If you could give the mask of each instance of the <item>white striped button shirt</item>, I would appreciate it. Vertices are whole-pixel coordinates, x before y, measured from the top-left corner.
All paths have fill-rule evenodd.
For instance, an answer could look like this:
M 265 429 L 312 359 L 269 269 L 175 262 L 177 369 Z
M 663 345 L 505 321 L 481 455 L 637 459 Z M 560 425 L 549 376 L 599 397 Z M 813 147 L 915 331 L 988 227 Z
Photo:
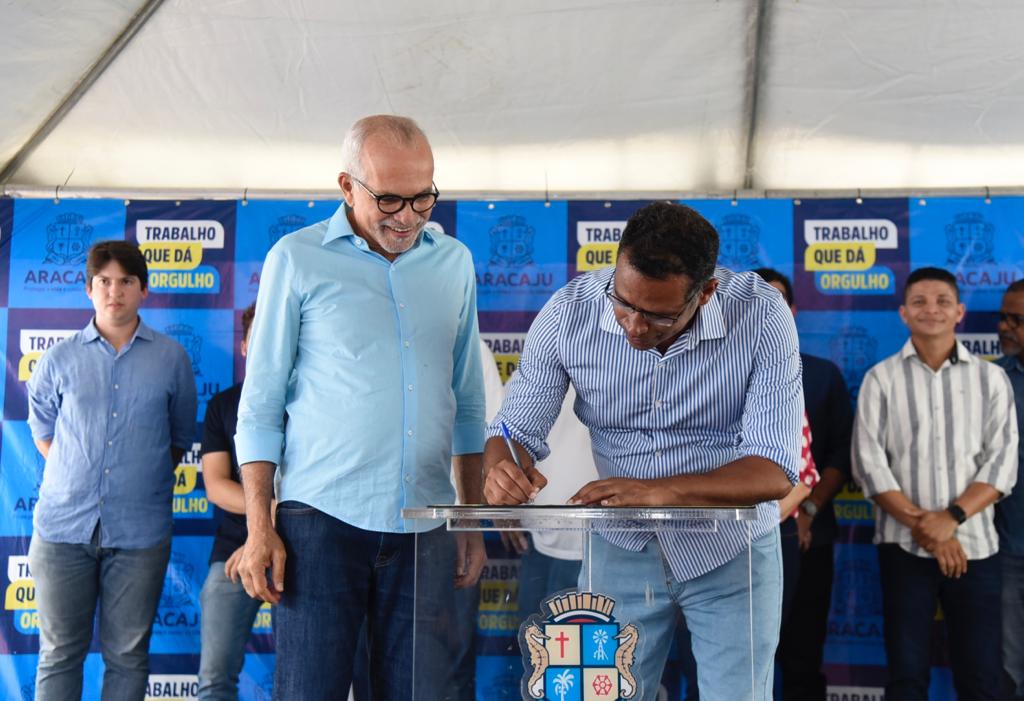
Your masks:
M 797 478 L 804 407 L 797 336 L 792 314 L 776 290 L 751 273 L 738 274 L 718 267 L 719 288 L 697 314 L 694 323 L 662 356 L 657 350 L 638 351 L 629 345 L 604 293 L 613 269 L 586 274 L 573 280 L 550 299 L 531 326 L 517 373 L 508 385 L 506 400 L 488 433 L 500 436 L 500 420 L 506 422 L 514 438 L 538 460 L 548 456 L 546 437 L 559 412 L 569 381 L 576 390 L 575 414 L 590 431 L 595 462 L 600 476 L 646 479 L 708 472 L 744 456 L 762 456 L 780 465 L 794 484 Z M 747 524 L 720 522 L 716 530 L 664 531 L 657 536 L 676 580 L 693 579 L 726 563 L 747 549 Z M 778 505 L 773 501 L 760 504 L 751 533 L 755 538 L 778 526 Z M 617 532 L 605 534 L 609 542 L 639 552 L 654 533 Z
M 860 390 L 852 451 L 854 476 L 868 497 L 896 489 L 924 510 L 944 510 L 974 482 L 986 483 L 1006 495 L 1016 482 L 1018 438 L 1013 393 L 1009 380 L 1002 368 L 974 356 L 957 341 L 957 363 L 946 360 L 937 372 L 924 364 L 909 339 L 900 352 L 887 358 L 867 371 Z M 998 538 L 994 525 L 994 508 L 990 506 L 958 527 L 956 534 L 968 559 L 985 559 L 998 552 Z M 911 530 L 877 506 L 875 543 L 895 543 L 914 556 L 932 557 L 912 539 Z

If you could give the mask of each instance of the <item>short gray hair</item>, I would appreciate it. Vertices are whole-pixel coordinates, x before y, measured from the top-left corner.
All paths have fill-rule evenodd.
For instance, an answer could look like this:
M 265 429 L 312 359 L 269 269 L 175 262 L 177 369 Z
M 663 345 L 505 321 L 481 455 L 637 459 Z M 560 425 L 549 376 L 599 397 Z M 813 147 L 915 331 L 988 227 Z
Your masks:
M 342 144 L 342 167 L 344 171 L 358 178 L 364 178 L 363 165 L 361 159 L 364 143 L 368 137 L 378 135 L 384 136 L 399 144 L 409 144 L 421 138 L 429 143 L 424 132 L 412 118 L 393 115 L 373 115 L 358 120 L 348 131 Z

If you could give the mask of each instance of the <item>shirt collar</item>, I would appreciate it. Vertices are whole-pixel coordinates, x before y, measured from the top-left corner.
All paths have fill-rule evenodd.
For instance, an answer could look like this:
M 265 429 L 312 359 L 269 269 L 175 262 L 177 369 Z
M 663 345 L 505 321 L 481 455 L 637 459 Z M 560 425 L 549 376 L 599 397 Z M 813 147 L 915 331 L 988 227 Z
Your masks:
M 956 344 L 958 362 L 968 364 L 976 362 L 978 359 L 957 339 Z M 908 338 L 900 352 L 901 359 L 905 359 L 919 356 L 910 338 Z M 940 368 L 950 364 L 948 358 Z
M 336 211 L 329 221 L 327 229 L 320 245 L 325 246 L 332 241 L 343 238 L 363 238 L 355 233 L 347 214 L 349 210 L 348 204 L 343 202 Z M 420 234 L 414 248 L 423 240 L 431 244 L 436 244 L 435 235 L 429 228 L 424 228 Z
M 93 316 L 82 331 L 80 342 L 84 345 L 102 338 L 95 324 L 95 316 Z M 140 339 L 151 342 L 154 338 L 154 333 L 151 328 L 147 326 L 140 316 L 138 325 L 128 345 L 131 345 L 136 339 Z

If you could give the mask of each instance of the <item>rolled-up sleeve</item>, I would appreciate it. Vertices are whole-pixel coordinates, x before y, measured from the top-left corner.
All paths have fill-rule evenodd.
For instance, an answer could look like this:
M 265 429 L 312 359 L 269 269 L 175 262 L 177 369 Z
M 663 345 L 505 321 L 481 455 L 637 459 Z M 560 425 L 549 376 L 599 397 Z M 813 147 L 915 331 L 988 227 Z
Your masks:
M 765 318 L 755 352 L 753 367 L 748 383 L 742 419 L 742 439 L 738 449 L 740 456 L 759 456 L 775 462 L 783 469 L 792 484 L 796 484 L 801 463 L 800 456 L 804 410 L 801 367 L 796 329 L 791 312 L 785 306 L 781 296 L 776 295 L 766 302 Z
M 569 376 L 558 354 L 558 343 L 563 294 L 559 292 L 546 303 L 530 328 L 518 368 L 506 387 L 507 392 L 501 408 L 488 429 L 488 436 L 500 436 L 502 421 L 508 426 L 510 434 L 537 461 L 545 459 L 550 453 L 546 438 L 558 416 L 568 387 Z
M 466 280 L 464 288 L 464 302 L 460 312 L 460 323 L 453 354 L 452 388 L 456 401 L 456 413 L 453 427 L 452 450 L 454 456 L 482 452 L 485 421 L 485 400 L 477 312 L 475 276 L 471 258 L 466 251 Z
M 46 352 L 37 362 L 32 375 L 27 384 L 28 396 L 28 423 L 34 440 L 48 440 L 53 438 L 60 405 L 60 396 L 52 370 L 52 353 Z
M 885 439 L 888 428 L 888 406 L 885 394 L 882 388 L 883 383 L 877 365 L 865 375 L 859 392 L 857 409 L 853 432 L 852 449 L 852 465 L 853 475 L 866 497 L 872 497 L 880 493 L 902 490 L 891 468 L 886 450 Z
M 994 365 L 989 368 L 990 400 L 987 405 L 988 411 L 983 428 L 982 450 L 976 481 L 988 484 L 996 489 L 1003 495 L 1008 495 L 1018 481 L 1018 433 L 1016 411 L 1012 386 L 1004 370 Z
M 301 318 L 301 297 L 295 288 L 292 262 L 287 250 L 285 238 L 271 249 L 264 264 L 256 306 L 256 311 L 247 354 L 246 377 L 240 399 L 235 440 L 238 465 L 259 461 L 280 464 L 284 439 L 284 419 L 288 382 L 295 363 Z

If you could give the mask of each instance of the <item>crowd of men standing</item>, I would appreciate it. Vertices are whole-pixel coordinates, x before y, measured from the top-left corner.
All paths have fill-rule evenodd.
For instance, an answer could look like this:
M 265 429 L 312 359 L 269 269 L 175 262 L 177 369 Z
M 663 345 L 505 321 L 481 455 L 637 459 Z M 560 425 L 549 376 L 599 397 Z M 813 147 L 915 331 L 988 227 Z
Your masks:
M 636 669 L 641 699 L 654 699 L 677 619 L 685 618 L 704 701 L 771 698 L 777 649 L 785 699 L 823 698 L 822 658 L 835 525 L 828 503 L 850 475 L 850 404 L 835 366 L 799 353 L 789 281 L 769 271 L 738 273 L 717 267 L 718 235 L 697 211 L 661 202 L 641 208 L 626 225 L 615 267 L 579 276 L 551 298 L 530 329 L 519 369 L 493 422 L 486 427 L 473 260 L 464 244 L 425 226 L 437 200 L 432 153 L 425 134 L 407 117 L 376 116 L 359 120 L 345 136 L 339 185 L 345 201 L 332 218 L 286 236 L 267 254 L 257 305 L 243 316 L 247 380 L 210 401 L 203 436 L 203 469 L 211 499 L 229 513 L 218 532 L 204 590 L 200 698 L 236 698 L 245 640 L 260 601 L 275 603 L 275 699 L 336 699 L 350 687 L 361 654 L 372 699 L 445 698 L 447 614 L 456 609 L 455 590 L 474 586 L 487 559 L 481 536 L 403 520 L 402 508 L 445 503 L 521 504 L 537 498 L 549 481 L 536 464 L 551 451 L 546 441 L 571 385 L 576 415 L 589 432 L 598 479 L 582 479 L 569 503 L 603 505 L 758 505 L 751 527 L 726 524 L 715 532 L 610 534 L 594 541 L 596 588 L 617 598 L 622 618 L 639 624 L 650 641 Z M 1024 386 L 1024 281 L 1006 291 L 997 329 L 1005 356 L 992 364 L 971 355 L 954 334 L 966 311 L 951 273 L 928 267 L 909 274 L 900 313 L 911 334 L 902 350 L 867 372 L 852 424 L 852 475 L 876 506 L 890 701 L 928 698 L 929 629 L 940 601 L 949 627 L 954 684 L 963 701 L 1024 697 L 1024 500 L 1014 488 L 1022 461 L 1018 446 Z M 181 346 L 145 325 L 138 311 L 148 294 L 146 262 L 134 243 L 100 242 L 89 251 L 86 289 L 96 312 L 87 327 L 45 353 L 29 382 L 29 424 L 46 463 L 29 556 L 36 583 L 41 632 L 36 699 L 78 699 L 97 608 L 106 699 L 141 699 L 146 689 L 150 632 L 170 551 L 172 470 L 192 441 L 197 400 L 190 362 Z M 416 666 L 434 670 L 433 684 L 414 684 L 412 629 L 417 631 Z M 817 463 L 818 482 L 793 490 L 809 460 Z M 638 576 L 661 584 L 642 593 L 629 588 Z M 415 573 L 426 552 L 433 576 Z M 797 594 L 783 617 L 785 589 Z M 415 600 L 434 602 L 426 619 Z M 797 570 L 782 567 L 787 546 Z

